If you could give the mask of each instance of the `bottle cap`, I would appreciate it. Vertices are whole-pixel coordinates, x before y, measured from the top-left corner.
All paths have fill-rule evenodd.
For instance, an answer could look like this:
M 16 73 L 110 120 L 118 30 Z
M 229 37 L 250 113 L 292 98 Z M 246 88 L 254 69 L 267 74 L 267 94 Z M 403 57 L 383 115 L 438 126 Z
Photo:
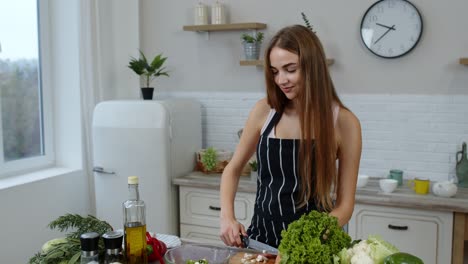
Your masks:
M 80 236 L 81 247 L 82 251 L 97 251 L 98 249 L 98 244 L 100 235 L 98 233 L 94 232 L 89 232 L 91 233 L 85 233 Z
M 139 181 L 138 176 L 129 176 L 128 179 L 128 184 L 138 184 Z
M 108 231 L 110 232 L 106 232 L 102 237 L 104 242 L 105 249 L 121 249 L 122 245 L 123 235 L 123 233 L 119 231 Z

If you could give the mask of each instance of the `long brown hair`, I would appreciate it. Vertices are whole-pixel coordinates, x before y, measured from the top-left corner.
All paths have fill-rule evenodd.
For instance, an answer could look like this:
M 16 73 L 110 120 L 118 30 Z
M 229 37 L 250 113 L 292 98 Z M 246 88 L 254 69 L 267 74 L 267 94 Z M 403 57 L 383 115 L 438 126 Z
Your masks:
M 334 130 L 333 111 L 332 107 L 334 103 L 344 107 L 337 95 L 329 73 L 324 51 L 319 39 L 312 31 L 302 25 L 294 25 L 280 30 L 272 39 L 265 53 L 265 73 L 268 104 L 281 114 L 290 101 L 275 83 L 273 74 L 270 68 L 270 55 L 272 48 L 277 47 L 291 52 L 299 56 L 300 82 L 300 88 L 297 97 L 297 109 L 300 121 L 301 137 L 299 151 L 299 176 L 302 183 L 299 190 L 299 207 L 304 206 L 312 197 L 321 210 L 330 211 L 333 207 L 331 192 L 337 187 L 336 156 L 336 143 Z

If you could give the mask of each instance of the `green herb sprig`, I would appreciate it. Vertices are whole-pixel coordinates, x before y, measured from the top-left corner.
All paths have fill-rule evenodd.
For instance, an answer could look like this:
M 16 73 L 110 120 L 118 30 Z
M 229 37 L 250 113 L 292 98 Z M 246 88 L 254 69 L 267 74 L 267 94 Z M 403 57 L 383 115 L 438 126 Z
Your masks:
M 76 214 L 66 214 L 49 223 L 48 227 L 51 229 L 55 229 L 63 232 L 72 229 L 76 230 L 66 235 L 66 238 L 50 246 L 46 252 L 41 251 L 35 254 L 29 261 L 30 264 L 72 264 L 79 263 L 81 252 L 81 246 L 79 236 L 84 233 L 91 232 L 96 232 L 101 235 L 109 231 L 113 230 L 112 226 L 108 223 L 90 215 L 86 217 Z M 104 253 L 104 245 L 102 239 L 99 242 L 99 252 Z
M 47 226 L 51 229 L 57 229 L 62 232 L 75 228 L 76 230 L 68 234 L 67 237 L 72 238 L 79 238 L 81 234 L 89 232 L 96 232 L 101 235 L 109 231 L 113 230 L 111 225 L 105 221 L 100 220 L 95 217 L 91 215 L 84 217 L 78 214 L 68 214 L 61 216 L 52 222 Z

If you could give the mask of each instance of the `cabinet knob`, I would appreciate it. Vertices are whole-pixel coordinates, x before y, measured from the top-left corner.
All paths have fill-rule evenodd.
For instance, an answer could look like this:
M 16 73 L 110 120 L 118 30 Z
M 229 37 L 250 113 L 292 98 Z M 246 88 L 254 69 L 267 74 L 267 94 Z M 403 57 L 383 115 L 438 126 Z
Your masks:
M 389 229 L 398 230 L 408 230 L 408 226 L 400 226 L 389 224 L 388 227 Z
M 222 209 L 219 207 L 211 206 L 210 204 L 209 208 L 210 210 L 219 211 Z

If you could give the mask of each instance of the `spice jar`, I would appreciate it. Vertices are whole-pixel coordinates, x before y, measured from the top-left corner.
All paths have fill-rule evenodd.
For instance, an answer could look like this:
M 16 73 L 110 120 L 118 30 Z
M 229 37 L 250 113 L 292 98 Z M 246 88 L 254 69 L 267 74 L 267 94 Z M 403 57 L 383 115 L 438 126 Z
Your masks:
M 81 250 L 81 258 L 80 263 L 83 264 L 98 264 L 99 258 L 98 248 L 99 238 L 100 237 L 98 233 L 94 232 L 89 232 L 91 233 L 85 233 L 80 236 Z
M 105 249 L 104 264 L 122 264 L 124 260 L 124 258 L 122 253 L 122 249 L 123 233 L 118 231 L 110 231 L 102 235 L 103 240 Z

